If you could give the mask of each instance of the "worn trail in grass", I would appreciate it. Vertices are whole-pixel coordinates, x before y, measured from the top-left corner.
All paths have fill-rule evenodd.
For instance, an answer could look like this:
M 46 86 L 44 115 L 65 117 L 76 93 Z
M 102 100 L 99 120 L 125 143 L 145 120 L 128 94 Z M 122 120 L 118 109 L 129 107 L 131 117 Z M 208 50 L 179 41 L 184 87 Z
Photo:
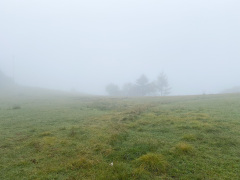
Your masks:
M 0 97 L 0 179 L 239 179 L 240 159 L 240 116 L 239 112 L 240 106 L 240 94 L 233 95 L 220 95 L 173 97 L 120 98 L 63 96 L 23 97 L 19 96 L 11 98 Z

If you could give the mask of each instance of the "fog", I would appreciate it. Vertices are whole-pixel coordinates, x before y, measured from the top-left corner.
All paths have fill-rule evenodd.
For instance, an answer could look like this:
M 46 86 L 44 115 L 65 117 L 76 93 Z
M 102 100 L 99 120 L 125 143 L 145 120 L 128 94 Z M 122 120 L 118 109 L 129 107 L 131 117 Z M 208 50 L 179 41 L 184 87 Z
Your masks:
M 240 0 L 125 0 L 118 1 L 113 0 L 0 0 L 0 71 L 9 76 L 14 78 L 15 82 L 27 86 L 55 89 L 67 91 L 73 90 L 93 94 L 104 95 L 106 85 L 112 82 L 120 86 L 128 82 L 135 82 L 138 77 L 144 74 L 151 80 L 156 79 L 159 74 L 164 71 L 171 87 L 171 95 L 180 95 L 210 93 L 218 93 L 227 88 L 240 86 L 240 5 Z

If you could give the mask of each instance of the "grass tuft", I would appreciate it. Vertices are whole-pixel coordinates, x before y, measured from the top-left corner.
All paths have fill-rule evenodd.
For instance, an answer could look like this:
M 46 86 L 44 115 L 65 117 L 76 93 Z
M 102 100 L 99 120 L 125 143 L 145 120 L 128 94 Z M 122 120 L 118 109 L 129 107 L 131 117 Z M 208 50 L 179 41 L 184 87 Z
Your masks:
M 22 109 L 21 108 L 21 106 L 19 105 L 13 105 L 11 109 L 14 110 Z
M 29 145 L 30 147 L 34 148 L 35 151 L 40 152 L 42 148 L 42 146 L 40 142 L 41 141 L 34 140 L 30 142 Z
M 180 154 L 189 154 L 193 153 L 194 149 L 192 145 L 182 142 L 178 144 L 177 144 L 174 149 L 175 153 Z
M 66 130 L 66 127 L 62 127 L 60 128 L 58 129 L 60 130 Z
M 80 157 L 79 159 L 75 160 L 74 161 L 70 163 L 69 168 L 73 170 L 86 169 L 92 168 L 95 164 L 95 163 L 94 161 L 89 159 L 85 157 Z
M 141 167 L 136 168 L 134 169 L 132 174 L 133 178 L 133 179 L 146 180 L 151 179 L 150 176 L 151 178 L 151 173 L 143 168 Z
M 190 141 L 196 141 L 197 139 L 197 137 L 193 134 L 185 134 L 182 138 L 183 140 Z
M 47 131 L 42 133 L 39 135 L 43 137 L 46 136 L 51 136 L 52 135 L 51 132 Z
M 136 161 L 136 162 L 140 169 L 141 168 L 152 173 L 159 174 L 165 173 L 168 164 L 163 155 L 154 153 L 149 153 L 139 157 Z
M 106 180 L 110 180 L 114 179 L 119 180 L 123 180 L 132 179 L 132 175 L 131 168 L 128 164 L 120 162 L 114 162 L 112 166 L 108 164 L 107 167 L 104 167 L 104 170 L 100 172 L 97 178 L 96 179 Z
M 74 127 L 72 127 L 70 131 L 69 136 L 72 137 L 76 136 L 76 131 Z

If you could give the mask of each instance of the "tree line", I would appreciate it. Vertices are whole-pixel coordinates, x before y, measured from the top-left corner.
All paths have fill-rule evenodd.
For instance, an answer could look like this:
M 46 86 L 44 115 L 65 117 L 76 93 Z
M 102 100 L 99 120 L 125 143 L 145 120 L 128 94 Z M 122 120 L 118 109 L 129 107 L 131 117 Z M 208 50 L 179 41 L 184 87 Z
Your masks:
M 111 96 L 153 96 L 157 95 L 164 96 L 171 94 L 170 93 L 171 88 L 169 86 L 168 79 L 165 73 L 163 71 L 157 78 L 157 79 L 153 81 L 149 81 L 149 80 L 144 74 L 139 77 L 135 82 L 136 83 L 128 83 L 124 84 L 122 88 L 121 88 L 117 85 L 113 83 L 108 84 L 106 87 L 106 92 Z

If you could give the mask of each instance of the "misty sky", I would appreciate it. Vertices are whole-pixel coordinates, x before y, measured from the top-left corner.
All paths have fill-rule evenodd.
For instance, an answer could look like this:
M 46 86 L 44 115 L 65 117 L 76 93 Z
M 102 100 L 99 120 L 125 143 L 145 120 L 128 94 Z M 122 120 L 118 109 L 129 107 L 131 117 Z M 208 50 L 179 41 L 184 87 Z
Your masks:
M 121 85 L 127 82 L 134 82 L 141 74 L 145 74 L 152 81 L 163 71 L 167 74 L 173 95 L 188 94 L 217 93 L 222 90 L 240 85 L 240 0 L 100 0 L 0 0 L 0 69 L 9 76 L 13 76 L 14 71 L 16 82 L 26 85 L 66 90 L 76 89 L 81 92 L 104 94 L 105 86 L 111 82 Z M 13 67 L 13 58 L 15 62 Z

